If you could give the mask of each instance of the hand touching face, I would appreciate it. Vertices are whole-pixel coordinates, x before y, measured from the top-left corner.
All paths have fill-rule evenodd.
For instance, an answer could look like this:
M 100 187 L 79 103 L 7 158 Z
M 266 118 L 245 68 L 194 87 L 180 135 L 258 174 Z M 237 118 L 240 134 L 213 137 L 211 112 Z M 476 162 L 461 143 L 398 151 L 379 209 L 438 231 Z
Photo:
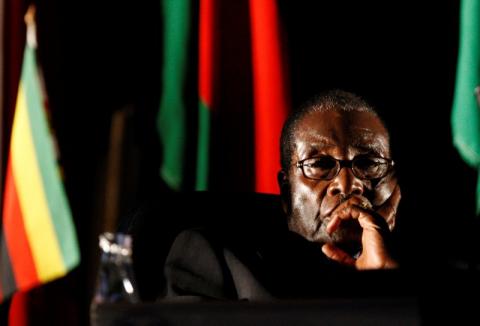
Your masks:
M 371 113 L 355 111 L 351 112 L 329 110 L 309 113 L 299 121 L 295 133 L 295 146 L 290 169 L 283 177 L 288 187 L 282 186 L 282 193 L 289 216 L 289 228 L 311 241 L 325 244 L 324 253 L 330 258 L 346 264 L 358 264 L 357 268 L 378 268 L 383 263 L 374 260 L 384 255 L 384 232 L 394 227 L 396 210 L 400 197 L 400 190 L 392 171 L 382 178 L 375 180 L 360 178 L 358 173 L 354 173 L 352 167 L 342 167 L 333 178 L 326 180 L 314 180 L 306 177 L 302 170 L 295 165 L 296 162 L 313 157 L 328 156 L 337 160 L 350 161 L 357 157 L 376 157 L 390 159 L 388 135 L 381 121 Z M 356 260 L 351 256 L 361 250 L 361 254 Z
M 331 235 L 341 229 L 341 225 L 347 221 L 357 221 L 362 230 L 361 241 L 361 250 L 355 259 L 346 251 L 340 248 L 333 243 L 327 243 L 322 246 L 322 250 L 326 256 L 340 263 L 356 267 L 358 269 L 369 269 L 392 268 L 397 267 L 397 263 L 391 257 L 386 241 L 389 236 L 389 232 L 393 229 L 396 215 L 396 209 L 401 197 L 400 188 L 397 183 L 389 198 L 380 206 L 374 208 L 366 198 L 359 196 L 351 198 L 338 206 L 331 215 L 331 218 L 326 227 L 326 232 Z

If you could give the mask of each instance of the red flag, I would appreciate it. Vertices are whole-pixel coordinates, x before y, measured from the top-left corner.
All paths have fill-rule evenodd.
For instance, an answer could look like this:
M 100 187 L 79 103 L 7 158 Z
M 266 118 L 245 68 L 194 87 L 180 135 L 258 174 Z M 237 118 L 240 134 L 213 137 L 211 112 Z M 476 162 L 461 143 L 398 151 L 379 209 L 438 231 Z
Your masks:
M 256 179 L 255 188 L 256 192 L 278 193 L 276 175 L 280 168 L 278 154 L 279 148 L 279 135 L 288 110 L 286 88 L 280 38 L 278 12 L 276 0 L 250 0 L 252 40 L 252 56 L 254 84 L 255 154 L 255 169 Z

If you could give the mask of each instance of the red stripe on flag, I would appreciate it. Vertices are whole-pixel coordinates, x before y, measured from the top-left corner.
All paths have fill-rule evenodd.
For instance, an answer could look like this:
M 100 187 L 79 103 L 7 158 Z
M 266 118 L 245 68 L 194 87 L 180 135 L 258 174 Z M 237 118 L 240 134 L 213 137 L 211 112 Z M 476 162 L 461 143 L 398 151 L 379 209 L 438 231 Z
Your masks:
M 250 0 L 252 40 L 252 55 L 254 87 L 255 162 L 256 178 L 256 192 L 278 193 L 278 187 L 276 179 L 276 175 L 280 168 L 279 160 L 279 140 L 281 129 L 287 113 L 287 98 L 282 59 L 276 1 L 272 0 Z
M 6 179 L 4 194 L 3 223 L 5 238 L 16 283 L 19 289 L 24 289 L 39 283 L 39 279 L 37 274 L 33 257 L 26 232 L 24 226 L 22 213 L 18 197 L 10 158 L 8 159 Z
M 29 299 L 28 292 L 18 292 L 13 295 L 12 301 L 10 305 L 8 321 L 9 321 L 9 326 L 25 326 L 29 325 L 28 311 L 29 303 Z
M 214 47 L 216 46 L 215 37 L 215 12 L 216 0 L 200 0 L 199 19 L 200 24 L 199 29 L 199 96 L 207 108 L 212 109 L 213 89 L 214 65 L 215 55 L 216 51 Z

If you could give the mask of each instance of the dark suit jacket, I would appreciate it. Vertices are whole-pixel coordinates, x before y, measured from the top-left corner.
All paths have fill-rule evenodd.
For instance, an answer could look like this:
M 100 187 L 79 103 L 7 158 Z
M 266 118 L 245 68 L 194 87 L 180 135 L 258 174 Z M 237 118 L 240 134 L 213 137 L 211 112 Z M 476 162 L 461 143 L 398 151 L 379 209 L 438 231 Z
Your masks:
M 347 284 L 351 270 L 328 261 L 321 251 L 320 245 L 308 242 L 299 236 L 286 230 L 281 231 L 277 230 L 274 234 L 265 234 L 263 238 L 257 234 L 239 232 L 232 234 L 223 233 L 219 230 L 194 229 L 181 232 L 174 242 L 165 264 L 165 274 L 167 287 L 166 298 L 178 297 L 182 296 L 190 298 L 197 297 L 214 299 L 251 300 L 266 300 L 274 298 L 306 298 L 336 295 L 341 295 L 340 286 L 335 285 L 334 277 L 340 279 L 341 274 L 346 275 L 341 284 Z
M 167 281 L 164 277 L 164 270 L 166 259 L 170 252 L 170 260 L 167 264 L 167 269 L 174 268 L 176 263 L 172 266 L 173 261 L 188 261 L 177 265 L 196 270 L 195 264 L 200 263 L 187 258 L 193 249 L 202 259 L 201 263 L 207 266 L 211 265 L 208 252 L 218 252 L 224 246 L 232 249 L 235 254 L 242 257 L 242 261 L 246 260 L 249 267 L 253 268 L 255 264 L 251 264 L 249 260 L 255 260 L 256 247 L 272 243 L 274 236 L 287 228 L 286 221 L 278 196 L 252 193 L 235 193 L 193 192 L 191 193 L 155 194 L 139 208 L 125 218 L 123 228 L 133 236 L 133 260 L 137 283 L 142 300 L 147 301 L 152 301 L 164 296 L 164 292 L 167 287 Z M 172 251 L 172 244 L 180 232 L 192 228 L 204 230 L 195 237 L 185 236 L 179 237 Z M 194 245 L 192 249 L 186 249 L 197 242 L 209 244 L 199 248 Z M 236 297 L 235 292 L 223 291 L 225 297 Z M 231 288 L 231 282 L 226 282 L 225 289 Z M 201 236 L 205 238 L 203 242 L 196 239 Z M 168 273 L 169 277 L 173 277 L 173 273 Z M 181 241 L 186 244 L 180 246 Z M 221 257 L 217 256 L 220 262 Z M 185 246 L 185 250 L 180 249 Z

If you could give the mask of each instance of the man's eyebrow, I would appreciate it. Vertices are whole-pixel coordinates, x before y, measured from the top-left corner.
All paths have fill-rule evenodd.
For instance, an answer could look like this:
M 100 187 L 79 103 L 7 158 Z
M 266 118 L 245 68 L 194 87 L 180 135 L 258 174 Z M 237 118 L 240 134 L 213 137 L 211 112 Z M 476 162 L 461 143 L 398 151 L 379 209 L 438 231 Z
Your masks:
M 358 128 L 357 131 L 359 136 L 354 139 L 352 145 L 355 147 L 368 152 L 373 152 L 377 154 L 388 153 L 388 138 L 386 139 L 373 131 L 365 128 Z
M 372 152 L 376 154 L 380 154 L 385 152 L 385 148 L 380 143 L 374 142 L 371 142 L 367 143 L 361 143 L 353 144 L 354 147 L 366 152 Z
M 300 152 L 302 157 L 314 156 L 322 152 L 325 148 L 332 147 L 336 146 L 334 142 L 330 138 L 320 135 L 311 133 L 309 136 L 308 142 L 303 144 L 298 148 Z

